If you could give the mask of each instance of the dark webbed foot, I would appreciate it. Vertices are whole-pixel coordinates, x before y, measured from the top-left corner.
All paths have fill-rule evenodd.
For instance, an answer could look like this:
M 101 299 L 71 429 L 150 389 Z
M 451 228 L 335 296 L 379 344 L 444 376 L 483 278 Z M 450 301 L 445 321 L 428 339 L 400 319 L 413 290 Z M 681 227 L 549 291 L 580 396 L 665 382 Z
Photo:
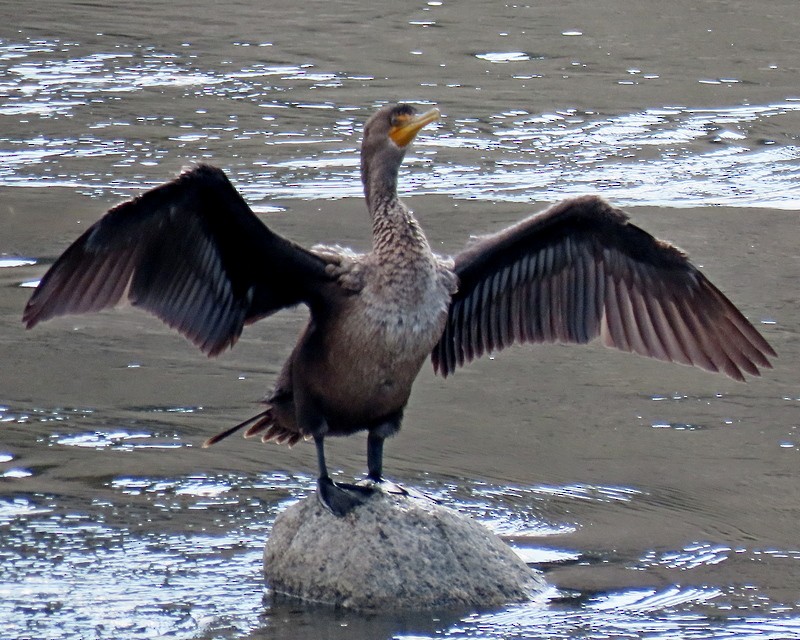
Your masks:
M 408 490 L 404 487 L 398 484 L 381 477 L 377 478 L 368 475 L 365 481 L 376 490 L 389 494 L 393 494 L 406 496 L 410 495 Z
M 344 517 L 358 506 L 366 502 L 377 489 L 371 485 L 362 485 L 335 483 L 328 477 L 318 478 L 317 487 L 317 495 L 322 505 L 337 517 Z
M 401 495 L 409 498 L 426 500 L 435 502 L 439 502 L 431 497 L 419 491 L 382 478 L 376 479 L 368 476 L 368 480 L 375 489 L 388 494 Z

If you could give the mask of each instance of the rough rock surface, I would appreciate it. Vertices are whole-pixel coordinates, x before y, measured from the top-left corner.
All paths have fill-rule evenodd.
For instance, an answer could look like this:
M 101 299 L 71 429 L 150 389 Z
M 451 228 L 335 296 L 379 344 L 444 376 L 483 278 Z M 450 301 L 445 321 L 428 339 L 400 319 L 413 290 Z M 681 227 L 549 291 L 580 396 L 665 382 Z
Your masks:
M 343 518 L 337 518 L 322 507 L 314 494 L 290 507 L 277 518 L 264 552 L 264 569 L 268 584 L 276 592 L 308 600 L 362 610 L 481 607 L 528 600 L 545 586 L 543 579 L 520 559 L 511 548 L 481 524 L 427 499 L 377 492 L 368 501 Z

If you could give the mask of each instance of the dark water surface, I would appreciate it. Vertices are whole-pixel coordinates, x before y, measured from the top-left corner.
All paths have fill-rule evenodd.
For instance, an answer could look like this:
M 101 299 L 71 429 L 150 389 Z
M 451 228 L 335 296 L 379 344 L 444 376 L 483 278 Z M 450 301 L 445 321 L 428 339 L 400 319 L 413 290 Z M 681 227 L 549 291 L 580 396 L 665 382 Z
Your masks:
M 800 638 L 800 332 L 799 307 L 800 103 L 796 0 L 494 3 L 482 2 L 196 2 L 4 2 L 0 6 L 0 637 L 5 638 L 650 638 Z M 210 361 L 157 321 L 133 309 L 60 319 L 25 333 L 18 319 L 32 286 L 55 257 L 110 206 L 202 159 L 222 166 L 270 226 L 302 243 L 333 241 L 364 248 L 370 243 L 357 169 L 361 125 L 376 106 L 390 99 L 437 105 L 446 117 L 420 137 L 401 174 L 402 187 L 436 247 L 454 253 L 471 233 L 493 230 L 566 195 L 599 191 L 628 208 L 641 226 L 682 246 L 761 329 L 780 354 L 774 370 L 746 385 L 701 372 L 592 347 L 522 347 L 481 360 L 444 382 L 426 368 L 417 383 L 401 435 L 387 445 L 387 475 L 436 496 L 504 536 L 554 587 L 538 601 L 497 611 L 362 616 L 273 599 L 261 583 L 261 551 L 276 513 L 313 490 L 314 456 L 308 445 L 289 450 L 236 439 L 205 451 L 198 446 L 208 435 L 253 413 L 305 320 L 300 309 L 252 326 L 232 352 Z M 363 473 L 364 441 L 332 442 L 330 459 L 344 479 Z

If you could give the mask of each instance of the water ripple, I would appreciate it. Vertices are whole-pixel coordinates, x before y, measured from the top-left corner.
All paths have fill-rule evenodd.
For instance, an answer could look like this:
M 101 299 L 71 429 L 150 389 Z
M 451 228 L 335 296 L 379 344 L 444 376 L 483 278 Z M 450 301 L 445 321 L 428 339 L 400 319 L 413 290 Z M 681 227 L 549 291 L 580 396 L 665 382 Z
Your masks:
M 613 592 L 589 599 L 581 610 L 535 605 L 521 605 L 497 614 L 475 615 L 443 634 L 446 638 L 517 639 L 546 638 L 550 639 L 589 638 L 596 640 L 655 638 L 693 638 L 707 640 L 727 639 L 756 640 L 788 640 L 800 637 L 800 617 L 770 618 L 759 616 L 725 618 L 702 612 L 722 594 L 718 589 L 701 587 L 671 587 L 663 590 L 648 589 Z
M 642 559 L 642 565 L 647 566 L 662 566 L 672 569 L 691 569 L 706 565 L 718 564 L 725 561 L 733 550 L 728 546 L 705 542 L 700 542 L 688 545 L 679 551 L 669 551 L 663 552 L 649 551 Z
M 169 439 L 147 432 L 131 432 L 123 430 L 108 431 L 94 431 L 86 433 L 66 434 L 52 434 L 49 439 L 52 444 L 101 450 L 105 449 L 123 451 L 131 451 L 141 449 L 172 449 L 191 446 L 181 442 L 178 436 L 174 435 Z
M 224 628 L 227 635 L 270 633 L 263 620 L 278 603 L 262 602 L 261 549 L 276 514 L 314 489 L 314 478 L 277 472 L 255 476 L 228 474 L 200 474 L 175 477 L 119 477 L 109 480 L 110 496 L 93 498 L 90 510 L 61 496 L 16 497 L 0 499 L 0 525 L 4 530 L 0 559 L 10 578 L 0 584 L 0 615 L 8 636 L 69 637 L 186 638 L 214 635 L 214 630 Z M 800 618 L 783 606 L 784 615 L 731 617 L 732 603 L 743 598 L 762 598 L 760 590 L 738 593 L 718 587 L 674 585 L 662 588 L 653 587 L 577 592 L 551 590 L 535 601 L 494 612 L 470 615 L 458 622 L 442 623 L 435 637 L 504 639 L 589 637 L 596 639 L 655 637 L 787 639 L 800 637 Z M 572 500 L 627 501 L 637 492 L 621 487 L 568 486 L 520 487 L 470 483 L 446 484 L 428 475 L 418 489 L 434 494 L 446 504 L 464 503 L 470 515 L 508 512 L 508 521 L 516 531 L 524 531 L 537 519 L 536 502 L 554 494 Z M 677 551 L 649 551 L 632 568 L 688 569 L 724 562 L 729 553 L 746 556 L 750 551 L 700 541 Z M 547 568 L 594 562 L 579 552 L 531 545 L 517 550 L 529 563 Z M 799 551 L 767 549 L 751 553 L 794 562 L 800 557 Z M 173 522 L 186 522 L 183 512 L 203 511 L 189 529 L 173 530 Z M 289 625 L 305 608 L 276 609 Z M 342 625 L 359 615 L 340 612 L 337 618 Z
M 91 134 L 73 138 L 39 134 L 28 137 L 0 137 L 0 185 L 59 185 L 96 190 L 141 189 L 140 176 L 125 179 L 81 171 L 80 158 L 106 157 L 120 166 L 158 167 L 182 149 L 189 148 L 200 158 L 230 157 L 239 143 L 264 139 L 276 158 L 265 162 L 254 149 L 242 166 L 264 168 L 259 174 L 243 168 L 235 175 L 248 197 L 260 199 L 329 199 L 361 195 L 357 146 L 365 110 L 338 101 L 338 90 L 315 102 L 293 98 L 291 93 L 312 87 L 337 89 L 349 82 L 366 82 L 369 78 L 317 67 L 309 62 L 295 65 L 260 63 L 221 69 L 202 68 L 193 56 L 145 47 L 122 47 L 115 51 L 78 54 L 79 46 L 73 43 L 40 41 L 0 44 L 0 114 L 52 118 L 81 113 Z M 726 206 L 800 208 L 800 147 L 786 131 L 800 113 L 800 100 L 789 99 L 771 104 L 697 108 L 669 105 L 607 116 L 570 109 L 549 113 L 531 113 L 519 109 L 486 114 L 482 119 L 453 117 L 443 121 L 438 132 L 421 135 L 415 155 L 405 167 L 404 190 L 410 194 L 444 194 L 459 198 L 514 201 L 555 200 L 580 193 L 601 191 L 623 205 Z M 232 97 L 248 105 L 246 125 L 235 112 L 223 117 L 199 104 L 190 117 L 177 105 L 174 113 L 120 117 L 110 102 L 151 88 L 166 88 L 189 101 Z M 128 134 L 123 130 L 137 124 L 162 127 L 169 146 L 160 146 Z M 476 53 L 490 62 L 512 63 L 529 57 L 529 53 Z M 292 118 L 287 123 L 278 115 L 289 110 L 320 112 L 312 117 Z M 281 144 L 291 145 L 289 155 L 279 150 Z M 482 151 L 491 151 L 490 161 L 486 156 L 474 157 Z

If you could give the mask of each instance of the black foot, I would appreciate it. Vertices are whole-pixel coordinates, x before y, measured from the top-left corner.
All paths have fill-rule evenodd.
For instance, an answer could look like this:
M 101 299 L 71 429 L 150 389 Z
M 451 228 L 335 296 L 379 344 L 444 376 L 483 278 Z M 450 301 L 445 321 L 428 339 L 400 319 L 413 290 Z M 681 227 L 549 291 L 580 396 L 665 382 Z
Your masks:
M 322 505 L 337 517 L 344 517 L 355 508 L 365 502 L 376 490 L 373 486 L 335 483 L 329 478 L 319 478 L 317 483 L 318 497 Z

